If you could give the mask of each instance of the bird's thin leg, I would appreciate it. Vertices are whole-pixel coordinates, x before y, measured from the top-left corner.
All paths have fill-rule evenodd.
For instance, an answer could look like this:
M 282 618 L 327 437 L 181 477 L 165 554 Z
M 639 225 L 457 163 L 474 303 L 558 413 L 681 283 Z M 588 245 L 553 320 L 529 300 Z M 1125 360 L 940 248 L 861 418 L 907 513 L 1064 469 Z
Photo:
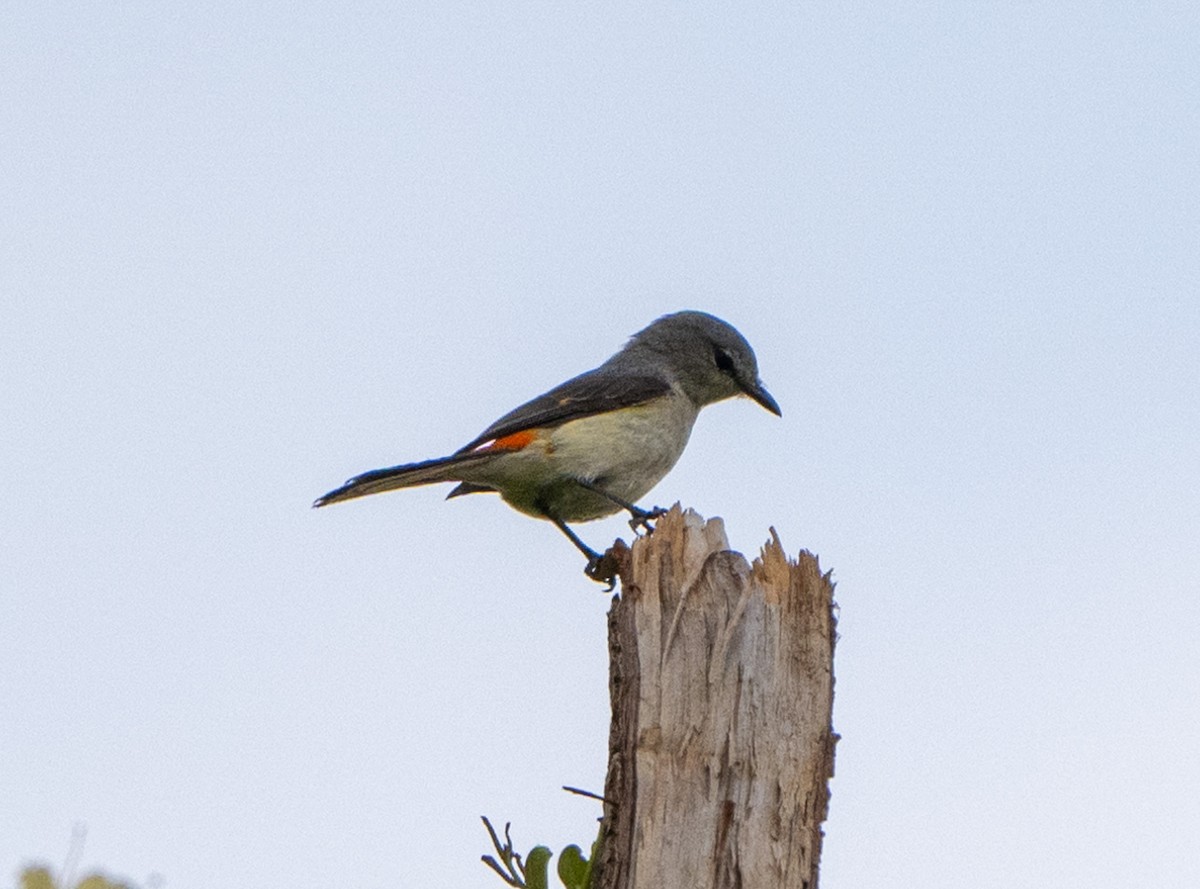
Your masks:
M 586 545 L 565 522 L 553 515 L 543 510 L 544 515 L 587 557 L 588 561 L 584 574 L 593 580 L 608 584 L 606 592 L 614 590 L 617 575 L 615 562 L 606 555 L 601 555 Z
M 547 516 L 555 525 L 590 561 L 599 559 L 600 555 L 585 544 L 571 528 L 563 521 L 553 516 Z
M 649 533 L 655 530 L 650 522 L 668 513 L 666 509 L 656 506 L 649 510 L 645 510 L 606 491 L 595 483 L 581 479 L 575 479 L 576 483 L 582 487 L 607 499 L 630 513 L 632 517 L 629 523 L 632 530 L 637 531 L 639 527 L 643 528 Z

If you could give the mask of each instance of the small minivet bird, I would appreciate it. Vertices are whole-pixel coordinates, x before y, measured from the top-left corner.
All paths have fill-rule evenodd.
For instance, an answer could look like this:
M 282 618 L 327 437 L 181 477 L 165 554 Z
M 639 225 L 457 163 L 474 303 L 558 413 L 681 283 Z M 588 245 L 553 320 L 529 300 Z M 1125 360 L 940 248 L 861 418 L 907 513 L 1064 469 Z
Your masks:
M 395 489 L 442 482 L 459 482 L 446 498 L 481 492 L 496 492 L 517 511 L 554 523 L 588 559 L 585 574 L 612 587 L 616 568 L 583 542 L 566 523 L 595 520 L 625 510 L 631 514 L 631 527 L 652 530 L 650 522 L 665 510 L 643 510 L 635 504 L 674 466 L 684 449 L 700 408 L 737 395 L 746 395 L 778 417 L 780 409 L 759 378 L 755 353 L 742 335 L 728 323 L 698 310 L 665 315 L 631 337 L 622 349 L 597 368 L 569 380 L 508 413 L 450 456 L 365 472 L 316 500 L 314 507 Z

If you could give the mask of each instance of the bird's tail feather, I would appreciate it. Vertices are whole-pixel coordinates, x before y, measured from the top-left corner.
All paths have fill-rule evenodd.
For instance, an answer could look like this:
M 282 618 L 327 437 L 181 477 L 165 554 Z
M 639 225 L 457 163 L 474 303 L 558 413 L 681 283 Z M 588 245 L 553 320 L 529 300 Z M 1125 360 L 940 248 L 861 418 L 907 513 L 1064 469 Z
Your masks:
M 495 454 L 475 451 L 443 458 L 373 470 L 350 479 L 342 486 L 320 497 L 313 503 L 313 507 L 321 507 L 333 503 L 396 489 L 450 481 L 462 481 L 462 469 L 494 459 Z

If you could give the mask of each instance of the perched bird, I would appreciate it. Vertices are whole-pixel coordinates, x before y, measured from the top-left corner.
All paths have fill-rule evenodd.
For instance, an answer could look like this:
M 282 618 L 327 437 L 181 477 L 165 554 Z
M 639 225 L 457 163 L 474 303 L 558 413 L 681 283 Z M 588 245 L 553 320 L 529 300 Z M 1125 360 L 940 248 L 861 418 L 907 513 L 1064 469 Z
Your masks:
M 612 585 L 616 570 L 577 536 L 567 523 L 595 520 L 625 510 L 631 514 L 631 527 L 651 529 L 650 521 L 665 511 L 642 509 L 635 504 L 674 466 L 684 449 L 700 408 L 737 395 L 747 395 L 770 412 L 781 416 L 780 408 L 759 379 L 755 354 L 743 336 L 729 324 L 703 311 L 683 311 L 662 317 L 631 337 L 622 349 L 597 368 L 569 380 L 508 413 L 450 456 L 365 472 L 315 501 L 316 507 L 395 489 L 442 482 L 459 482 L 447 497 L 494 491 L 518 511 L 554 523 L 588 559 L 586 575 Z

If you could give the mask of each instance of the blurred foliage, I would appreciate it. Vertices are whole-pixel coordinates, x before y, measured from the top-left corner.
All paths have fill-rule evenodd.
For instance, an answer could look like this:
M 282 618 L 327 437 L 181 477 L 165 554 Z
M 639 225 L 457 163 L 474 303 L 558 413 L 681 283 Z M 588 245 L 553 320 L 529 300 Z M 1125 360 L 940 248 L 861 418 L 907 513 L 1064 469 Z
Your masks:
M 29 867 L 24 870 L 21 875 L 21 889 L 58 889 L 48 869 L 43 867 Z
M 101 874 L 95 873 L 86 876 L 72 887 L 60 886 L 48 868 L 39 865 L 25 868 L 21 874 L 20 883 L 21 889 L 133 889 L 130 885 L 126 883 L 113 881 Z

